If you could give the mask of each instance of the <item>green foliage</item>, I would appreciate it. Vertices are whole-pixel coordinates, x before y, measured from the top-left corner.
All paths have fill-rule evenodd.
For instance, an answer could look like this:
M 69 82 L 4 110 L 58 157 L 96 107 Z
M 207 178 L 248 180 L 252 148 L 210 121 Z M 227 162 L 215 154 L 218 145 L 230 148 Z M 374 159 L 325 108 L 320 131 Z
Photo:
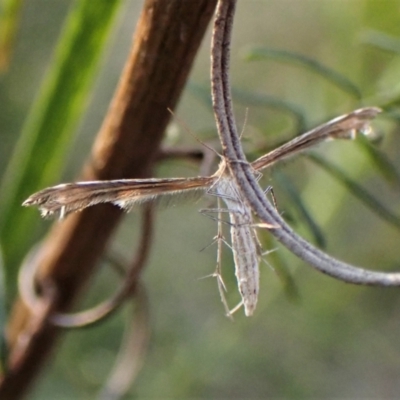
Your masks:
M 291 65 L 297 65 L 305 67 L 315 74 L 323 77 L 339 88 L 355 98 L 356 100 L 360 100 L 362 97 L 361 93 L 357 86 L 344 76 L 338 73 L 334 70 L 325 66 L 314 59 L 303 55 L 288 51 L 265 48 L 251 48 L 246 55 L 246 59 L 249 61 L 256 61 L 268 59 L 276 60 L 287 63 Z
M 6 340 L 6 332 L 5 328 L 7 323 L 6 296 L 7 290 L 4 277 L 4 265 L 1 248 L 0 249 L 0 373 L 2 374 L 6 372 L 7 368 L 6 369 L 7 361 L 7 353 L 8 355 Z
M 38 221 L 37 216 L 32 210 L 21 209 L 21 204 L 31 193 L 54 182 L 59 177 L 69 150 L 69 145 L 74 136 L 77 125 L 83 115 L 99 61 L 104 49 L 120 0 L 97 2 L 89 0 L 77 0 L 73 6 L 64 26 L 51 67 L 47 74 L 40 91 L 32 107 L 2 181 L 0 189 L 2 194 L 0 205 L 0 239 L 3 246 L 6 265 L 6 281 L 9 288 L 15 287 L 16 271 L 16 262 L 21 261 L 21 248 L 25 248 L 30 239 L 26 233 L 32 231 Z
M 326 248 L 326 241 L 323 232 L 314 219 L 307 208 L 307 207 L 302 200 L 300 195 L 298 191 L 288 177 L 284 174 L 280 173 L 278 171 L 274 173 L 274 178 L 276 178 L 280 185 L 290 198 L 290 202 L 297 211 L 302 221 L 310 232 L 314 240 L 318 247 L 322 248 Z
M 11 50 L 14 44 L 15 35 L 18 25 L 21 8 L 22 0 L 2 0 L 0 3 L 0 71 L 3 71 L 7 69 L 9 63 L 10 55 Z
M 261 290 L 259 304 L 254 318 L 245 318 L 239 310 L 233 324 L 224 317 L 215 280 L 197 279 L 214 272 L 215 248 L 211 246 L 201 253 L 216 233 L 216 224 L 196 214 L 200 204 L 163 211 L 158 214 L 156 247 L 144 278 L 150 301 L 152 331 L 150 351 L 131 393 L 131 398 L 279 398 L 286 399 L 371 398 L 396 397 L 398 392 L 399 348 L 398 290 L 363 288 L 344 284 L 316 273 L 282 249 L 263 231 L 260 235 L 265 250 L 278 248 L 265 258 L 271 269 L 261 264 Z M 384 135 L 378 149 L 368 142 L 325 143 L 316 149 L 311 162 L 302 159 L 290 161 L 264 177 L 274 187 L 279 210 L 284 217 L 293 216 L 296 229 L 339 257 L 371 269 L 398 270 L 398 177 L 399 165 L 398 135 L 400 87 L 393 84 L 398 78 L 396 46 L 400 38 L 397 1 L 351 0 L 344 2 L 286 2 L 274 1 L 240 2 L 232 52 L 233 94 L 239 125 L 247 107 L 249 111 L 243 139 L 248 154 L 255 157 L 282 142 L 333 117 L 366 105 L 382 106 L 387 112 L 372 125 Z M 34 239 L 35 227 L 40 218 L 35 210 L 22 209 L 20 203 L 35 190 L 58 181 L 68 155 L 72 165 L 76 160 L 69 147 L 93 89 L 93 79 L 120 1 L 78 0 L 68 16 L 52 63 L 32 107 L 4 176 L 0 193 L 0 225 L 7 290 L 15 289 L 16 267 Z M 119 314 L 99 326 L 69 334 L 58 350 L 54 363 L 31 395 L 32 399 L 56 398 L 60 399 L 93 398 L 101 389 L 119 348 L 123 323 Z M 208 49 L 207 41 L 178 114 L 197 132 L 216 129 L 210 108 Z M 114 247 L 128 258 L 137 237 L 136 215 L 132 212 L 117 234 Z M 106 269 L 94 284 L 86 302 L 92 304 L 103 299 L 121 283 Z M 114 65 L 108 65 L 88 117 L 96 127 L 103 117 L 94 112 L 102 101 L 107 102 L 107 76 L 120 74 Z M 238 297 L 230 251 L 227 247 L 223 255 L 223 269 L 229 303 L 234 305 Z M 121 32 L 109 58 L 125 58 L 126 50 L 121 44 L 127 34 L 131 37 L 137 15 L 132 12 L 121 23 Z M 182 176 L 193 173 L 181 164 L 160 165 L 157 175 Z M 243 46 L 259 59 L 250 63 L 241 58 Z M 0 131 L 6 144 L 14 141 L 4 125 Z M 51 24 L 52 15 L 47 15 L 46 2 L 41 2 L 43 17 Z M 29 26 L 38 17 L 32 14 L 21 20 Z M 4 144 L 0 149 L 2 159 L 10 159 Z M 74 148 L 80 148 L 87 138 L 77 138 Z M 0 123 L 7 121 L 0 109 Z M 21 48 L 26 53 L 39 49 Z M 199 98 L 206 108 L 199 107 Z
M 309 158 L 318 165 L 323 168 L 332 176 L 340 181 L 348 190 L 348 191 L 354 195 L 362 202 L 373 212 L 377 214 L 388 223 L 400 230 L 400 218 L 384 206 L 381 201 L 370 194 L 355 181 L 349 177 L 347 173 L 346 173 L 338 167 L 331 163 L 326 161 L 324 158 L 314 153 L 315 154 L 309 154 Z

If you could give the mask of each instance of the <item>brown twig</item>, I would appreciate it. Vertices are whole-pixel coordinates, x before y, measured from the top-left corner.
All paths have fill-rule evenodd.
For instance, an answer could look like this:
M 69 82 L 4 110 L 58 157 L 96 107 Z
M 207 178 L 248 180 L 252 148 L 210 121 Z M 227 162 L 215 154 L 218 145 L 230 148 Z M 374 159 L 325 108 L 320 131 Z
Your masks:
M 48 316 L 49 322 L 55 326 L 63 328 L 82 328 L 103 320 L 120 307 L 125 301 L 129 297 L 134 294 L 137 285 L 139 281 L 141 272 L 147 260 L 152 242 L 153 234 L 153 209 L 151 204 L 147 204 L 143 206 L 142 219 L 141 238 L 137 246 L 137 253 L 128 271 L 123 277 L 123 283 L 116 293 L 108 299 L 104 301 L 96 306 L 84 311 L 73 313 L 64 313 L 56 311 Z M 39 317 L 42 309 L 42 304 L 45 299 L 36 293 L 36 270 L 40 264 L 36 260 L 35 255 L 28 256 L 26 260 L 21 267 L 19 275 L 19 292 L 22 300 L 29 309 L 30 313 Z M 38 252 L 35 248 L 33 251 Z
M 174 147 L 172 148 L 162 148 L 159 154 L 158 158 L 159 160 L 172 159 L 176 160 L 179 159 L 184 159 L 194 161 L 198 163 L 200 162 L 199 176 L 206 176 L 211 174 L 213 164 L 215 163 L 216 153 L 212 151 L 206 147 L 201 148 L 179 147 Z
M 201 0 L 194 2 L 175 0 L 147 0 L 138 23 L 131 51 L 114 98 L 94 146 L 90 162 L 84 167 L 83 179 L 103 179 L 147 176 L 158 151 L 159 144 L 170 117 L 167 108 L 174 109 L 215 6 L 216 0 Z M 51 282 L 56 290 L 55 301 L 51 301 L 51 310 L 64 311 L 68 309 L 77 295 L 94 271 L 96 263 L 122 215 L 118 208 L 103 204 L 72 216 L 61 223 L 56 223 L 41 247 L 38 256 L 40 261 L 39 276 L 40 283 Z M 0 398 L 4 400 L 20 398 L 38 374 L 57 338 L 59 330 L 45 322 L 44 315 L 33 336 L 29 329 L 33 316 L 21 301 L 16 302 L 8 329 L 8 338 L 10 350 L 9 370 L 0 383 Z M 22 337 L 25 344 L 22 351 L 21 342 Z
M 234 118 L 230 90 L 229 73 L 230 51 L 231 37 L 236 0 L 219 0 L 213 33 L 211 77 L 212 83 L 213 107 L 225 158 L 230 171 L 252 209 L 263 222 L 271 226 L 280 227 L 270 231 L 282 244 L 303 260 L 321 272 L 349 283 L 382 286 L 400 286 L 400 273 L 386 273 L 374 272 L 339 261 L 316 248 L 295 233 L 286 223 L 272 205 L 268 201 L 254 174 L 252 169 L 246 158 L 242 149 Z

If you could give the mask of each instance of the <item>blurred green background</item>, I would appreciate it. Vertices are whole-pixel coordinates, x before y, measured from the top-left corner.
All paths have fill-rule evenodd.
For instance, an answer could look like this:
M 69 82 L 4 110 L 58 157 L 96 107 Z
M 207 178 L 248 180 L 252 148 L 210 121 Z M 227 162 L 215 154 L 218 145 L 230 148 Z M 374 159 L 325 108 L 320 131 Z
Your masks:
M 193 204 L 179 205 L 157 212 L 155 244 L 143 278 L 150 302 L 151 334 L 148 356 L 127 398 L 182 399 L 239 399 L 264 398 L 297 399 L 372 399 L 397 398 L 400 388 L 400 345 L 400 290 L 352 286 L 322 275 L 294 257 L 264 233 L 260 234 L 265 249 L 278 248 L 266 260 L 271 266 L 261 262 L 260 300 L 254 317 L 246 318 L 241 310 L 236 314 L 234 323 L 224 317 L 215 279 L 199 279 L 214 272 L 217 246 L 205 248 L 216 234 L 216 223 L 198 214 L 198 209 L 208 205 L 207 200 Z M 232 79 L 238 126 L 244 126 L 244 144 L 251 157 L 333 117 L 366 105 L 381 105 L 387 112 L 374 123 L 377 133 L 382 135 L 375 147 L 400 171 L 397 104 L 400 97 L 400 7 L 398 1 L 354 0 L 242 0 L 238 5 L 232 53 Z M 311 241 L 324 244 L 327 252 L 350 263 L 381 271 L 399 271 L 399 234 L 395 216 L 399 208 L 399 180 L 394 172 L 370 156 L 363 142 L 337 142 L 322 144 L 315 152 L 337 166 L 394 214 L 383 220 L 350 193 L 348 189 L 306 157 L 300 157 L 265 173 L 263 185 L 273 184 L 279 210 L 297 231 Z M 23 2 L 9 70 L 0 77 L 0 171 L 6 171 L 28 115 L 40 95 L 41 82 L 48 78 L 58 40 L 73 2 L 65 0 L 32 0 Z M 104 31 L 100 67 L 89 71 L 94 82 L 87 100 L 82 100 L 62 147 L 68 151 L 46 185 L 73 180 L 90 151 L 92 141 L 104 117 L 130 47 L 134 27 L 142 5 L 142 1 L 124 0 L 109 21 L 110 31 Z M 112 366 L 122 337 L 124 312 L 94 327 L 66 334 L 29 399 L 94 399 Z M 209 34 L 205 39 L 177 113 L 200 139 L 217 145 L 214 120 L 209 105 Z M 3 231 L 2 242 L 8 287 L 11 283 L 16 269 L 31 245 L 45 234 L 50 222 L 41 220 L 37 211 L 20 209 L 30 217 L 19 222 L 17 235 L 8 244 L 8 228 Z M 139 214 L 133 211 L 125 218 L 112 245 L 113 251 L 130 260 L 138 235 Z M 113 272 L 104 267 L 81 307 L 96 302 L 115 290 L 119 283 Z M 181 161 L 170 161 L 157 166 L 156 176 L 193 176 L 199 172 L 196 165 Z M 311 58 L 332 70 L 326 77 L 304 65 L 298 56 L 283 60 L 270 52 L 265 56 L 267 49 L 277 49 Z M 239 302 L 230 252 L 225 248 L 223 257 L 229 304 Z M 172 123 L 166 139 L 168 145 L 199 144 L 177 123 Z M 322 236 L 311 230 L 290 193 L 295 190 Z M 356 90 L 332 81 L 334 73 L 351 82 Z M 264 58 L 250 61 L 255 48 L 263 49 Z M 46 160 L 42 154 L 34 158 L 39 168 Z M 61 109 L 54 118 L 63 122 Z M 78 119 L 80 110 L 86 110 L 82 119 Z M 1 198 L 10 195 L 2 191 Z

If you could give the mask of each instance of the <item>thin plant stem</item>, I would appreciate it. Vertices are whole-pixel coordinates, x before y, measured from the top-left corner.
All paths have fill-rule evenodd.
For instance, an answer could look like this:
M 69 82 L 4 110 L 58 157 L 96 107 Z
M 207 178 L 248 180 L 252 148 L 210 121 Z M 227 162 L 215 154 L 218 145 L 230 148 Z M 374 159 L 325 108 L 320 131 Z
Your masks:
M 229 70 L 230 56 L 230 48 L 234 13 L 235 13 L 236 0 L 221 0 L 218 2 L 213 33 L 211 70 L 212 94 L 214 113 L 226 163 L 239 188 L 255 214 L 266 224 L 280 227 L 269 231 L 272 235 L 293 253 L 320 272 L 349 283 L 380 286 L 400 286 L 400 273 L 387 273 L 370 271 L 338 260 L 321 251 L 295 233 L 268 201 L 254 174 L 252 169 L 243 152 L 235 123 L 230 92 Z

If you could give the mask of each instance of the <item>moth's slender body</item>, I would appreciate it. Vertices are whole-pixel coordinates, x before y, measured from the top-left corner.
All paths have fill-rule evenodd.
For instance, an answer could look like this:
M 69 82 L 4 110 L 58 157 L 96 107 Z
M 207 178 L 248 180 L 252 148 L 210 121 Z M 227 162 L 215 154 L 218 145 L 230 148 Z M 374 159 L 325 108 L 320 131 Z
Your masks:
M 253 218 L 251 210 L 236 184 L 234 180 L 230 177 L 225 175 L 220 177 L 213 187 L 213 194 L 220 197 L 226 204 L 230 219 L 231 246 L 232 248 L 235 267 L 235 273 L 246 316 L 251 316 L 255 310 L 258 298 L 259 286 L 259 255 L 258 240 L 253 225 Z
M 259 246 L 253 223 L 252 212 L 240 190 L 225 164 L 224 159 L 215 175 L 207 177 L 160 179 L 130 179 L 103 181 L 82 182 L 59 185 L 45 189 L 30 196 L 22 205 L 26 206 L 37 205 L 43 216 L 59 215 L 60 217 L 96 204 L 108 202 L 129 210 L 134 205 L 186 192 L 210 193 L 219 196 L 225 203 L 230 216 L 231 234 L 231 244 L 235 265 L 236 276 L 246 315 L 252 315 L 256 307 L 259 289 Z M 374 107 L 366 107 L 334 119 L 325 124 L 318 127 L 295 138 L 263 156 L 251 163 L 252 168 L 256 171 L 260 171 L 280 161 L 328 139 L 353 139 L 358 131 L 365 133 L 369 128 L 369 123 L 381 110 Z

